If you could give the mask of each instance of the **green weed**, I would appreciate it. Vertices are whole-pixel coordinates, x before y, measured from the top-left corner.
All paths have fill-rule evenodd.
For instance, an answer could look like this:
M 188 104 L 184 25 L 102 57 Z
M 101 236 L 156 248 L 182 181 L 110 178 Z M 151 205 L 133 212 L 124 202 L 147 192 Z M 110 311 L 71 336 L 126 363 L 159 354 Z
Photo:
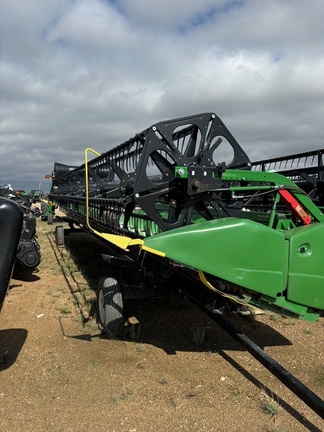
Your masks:
M 97 358 L 92 361 L 93 366 L 99 366 L 100 364 L 100 359 Z
M 66 306 L 64 306 L 60 308 L 60 312 L 63 314 L 70 314 L 73 312 Z
M 263 412 L 271 416 L 275 416 L 279 414 L 279 405 L 275 401 L 271 399 L 267 399 L 267 400 L 263 402 L 262 407 Z
M 131 396 L 133 395 L 134 391 L 131 389 L 127 388 L 125 392 L 123 393 L 122 394 L 120 398 L 122 400 L 126 399 Z
M 87 333 L 92 332 L 98 330 L 98 328 L 97 321 L 94 319 L 90 319 L 90 320 L 86 322 L 82 330 L 82 333 Z
M 296 325 L 296 321 L 292 319 L 286 319 L 288 320 L 284 320 L 283 323 L 284 325 L 288 326 L 292 326 Z
M 243 391 L 241 389 L 237 388 L 232 391 L 233 396 L 238 397 L 243 395 Z
M 197 325 L 196 327 L 192 328 L 191 327 L 192 337 L 192 341 L 196 346 L 200 346 L 203 345 L 205 338 L 205 331 L 206 329 L 204 325 Z
M 178 404 L 178 402 L 174 399 L 172 398 L 170 402 L 170 407 L 175 410 L 177 408 Z
M 116 403 L 122 400 L 126 400 L 127 399 L 134 394 L 134 391 L 131 389 L 130 388 L 126 388 L 125 392 L 124 392 L 119 396 L 114 396 L 111 398 L 111 402 L 114 403 Z
M 60 266 L 57 266 L 52 268 L 52 272 L 54 275 L 58 275 L 61 274 L 62 270 Z
M 145 348 L 145 346 L 141 344 L 138 344 L 136 347 L 136 351 L 139 352 L 144 352 Z

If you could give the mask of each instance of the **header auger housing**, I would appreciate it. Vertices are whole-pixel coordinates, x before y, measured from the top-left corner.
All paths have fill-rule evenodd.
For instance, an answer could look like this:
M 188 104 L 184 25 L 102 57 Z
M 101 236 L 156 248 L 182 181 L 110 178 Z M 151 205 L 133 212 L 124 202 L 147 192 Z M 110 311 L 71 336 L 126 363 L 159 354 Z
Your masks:
M 157 123 L 115 148 L 100 155 L 92 149 L 85 150 L 85 162 L 80 168 L 55 163 L 50 198 L 66 212 L 68 219 L 107 241 L 114 243 L 142 265 L 152 268 L 159 278 L 172 282 L 184 277 L 189 295 L 207 307 L 218 308 L 228 301 L 311 321 L 316 320 L 324 308 L 324 214 L 300 186 L 290 178 L 277 173 L 258 170 L 220 119 L 212 112 Z M 323 180 L 322 168 L 313 168 L 307 175 L 311 183 L 317 187 L 314 197 L 322 198 L 320 185 Z M 88 153 L 94 153 L 96 157 L 88 161 Z

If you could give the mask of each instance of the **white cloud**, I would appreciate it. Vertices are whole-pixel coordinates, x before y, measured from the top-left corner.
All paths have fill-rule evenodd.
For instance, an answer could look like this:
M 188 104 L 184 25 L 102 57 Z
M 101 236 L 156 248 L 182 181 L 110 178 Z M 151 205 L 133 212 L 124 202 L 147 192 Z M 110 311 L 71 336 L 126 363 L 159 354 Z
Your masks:
M 324 3 L 320 0 L 305 2 L 301 0 L 184 0 L 173 2 L 165 0 L 26 0 L 19 2 L 0 0 L 0 34 L 1 42 L 0 65 L 1 114 L 0 135 L 0 184 L 9 182 L 18 188 L 32 189 L 51 171 L 55 161 L 72 164 L 81 164 L 84 148 L 89 146 L 103 152 L 125 140 L 157 121 L 213 110 L 221 117 L 252 159 L 323 147 L 324 45 L 323 31 Z M 13 149 L 14 159 L 7 156 L 8 148 Z
M 132 41 L 133 36 L 126 18 L 108 3 L 100 0 L 80 0 L 72 5 L 61 19 L 56 22 L 49 31 L 47 35 L 49 41 L 53 43 L 57 43 L 71 50 L 76 50 L 77 53 L 85 53 L 89 55 L 103 54 L 106 50 L 107 54 L 117 52 L 117 45 L 121 51 L 126 48 Z

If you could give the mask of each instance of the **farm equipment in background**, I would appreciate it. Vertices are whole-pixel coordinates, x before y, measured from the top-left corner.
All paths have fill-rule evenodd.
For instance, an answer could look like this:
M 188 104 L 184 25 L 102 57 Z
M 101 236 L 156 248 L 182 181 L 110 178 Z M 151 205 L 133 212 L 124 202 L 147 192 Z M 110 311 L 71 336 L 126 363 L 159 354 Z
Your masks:
M 53 224 L 54 219 L 55 215 L 55 203 L 54 203 L 47 199 L 43 198 L 40 200 L 41 206 L 41 220 L 43 221 L 47 221 L 48 224 Z
M 99 327 L 106 335 L 115 336 L 123 323 L 123 298 L 139 298 L 135 286 L 140 286 L 140 295 L 161 289 L 169 294 L 180 291 L 195 301 L 209 315 L 290 388 L 323 416 L 323 403 L 286 371 L 251 341 L 223 320 L 222 313 L 228 305 L 257 308 L 287 316 L 316 322 L 324 308 L 324 214 L 317 204 L 323 205 L 323 151 L 319 151 L 318 166 L 299 174 L 297 184 L 290 177 L 298 173 L 296 169 L 287 176 L 262 170 L 265 166 L 252 163 L 249 158 L 224 124 L 214 113 L 205 113 L 157 123 L 116 147 L 100 155 L 90 148 L 85 150 L 85 163 L 78 167 L 58 163 L 54 164 L 52 188 L 49 199 L 63 210 L 71 227 L 77 225 L 115 248 L 118 254 L 102 256 L 112 266 L 129 267 L 136 282 L 131 286 L 125 286 L 112 277 L 101 278 L 97 291 L 97 316 Z M 312 185 L 311 199 L 303 188 L 305 180 Z M 144 277 L 149 273 L 155 277 L 150 285 Z M 89 154 L 96 155 L 90 161 Z M 63 234 L 59 232 L 60 242 Z
M 40 215 L 39 209 L 32 208 L 32 200 L 30 196 L 26 194 L 17 193 L 13 190 L 2 186 L 0 189 L 0 196 L 10 199 L 10 201 L 14 201 L 19 205 L 23 212 L 23 223 L 20 234 L 20 238 L 16 254 L 16 263 L 20 266 L 23 271 L 33 271 L 40 264 L 41 260 L 40 246 L 39 245 L 36 238 L 36 220 Z
M 20 238 L 23 220 L 23 211 L 19 205 L 11 200 L 0 196 L 0 312 L 9 286 L 9 285 L 16 258 L 16 254 Z
M 40 202 L 41 200 L 42 195 L 42 191 L 38 190 L 32 190 L 31 192 L 32 198 L 32 202 L 35 203 Z

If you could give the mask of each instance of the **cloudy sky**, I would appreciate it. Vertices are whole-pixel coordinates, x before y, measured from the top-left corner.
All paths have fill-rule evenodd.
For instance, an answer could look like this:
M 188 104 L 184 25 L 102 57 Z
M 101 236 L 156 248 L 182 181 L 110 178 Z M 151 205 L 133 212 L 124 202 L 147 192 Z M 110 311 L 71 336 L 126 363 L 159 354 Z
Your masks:
M 91 147 L 100 152 L 106 151 L 158 121 L 210 111 L 214 112 L 222 119 L 252 160 L 324 148 L 324 0 L 55 0 L 0 0 L 0 186 L 9 183 L 15 188 L 29 191 L 43 184 L 43 190 L 48 191 L 49 184 L 43 177 L 51 173 L 55 161 L 75 165 L 81 164 L 85 147 Z

